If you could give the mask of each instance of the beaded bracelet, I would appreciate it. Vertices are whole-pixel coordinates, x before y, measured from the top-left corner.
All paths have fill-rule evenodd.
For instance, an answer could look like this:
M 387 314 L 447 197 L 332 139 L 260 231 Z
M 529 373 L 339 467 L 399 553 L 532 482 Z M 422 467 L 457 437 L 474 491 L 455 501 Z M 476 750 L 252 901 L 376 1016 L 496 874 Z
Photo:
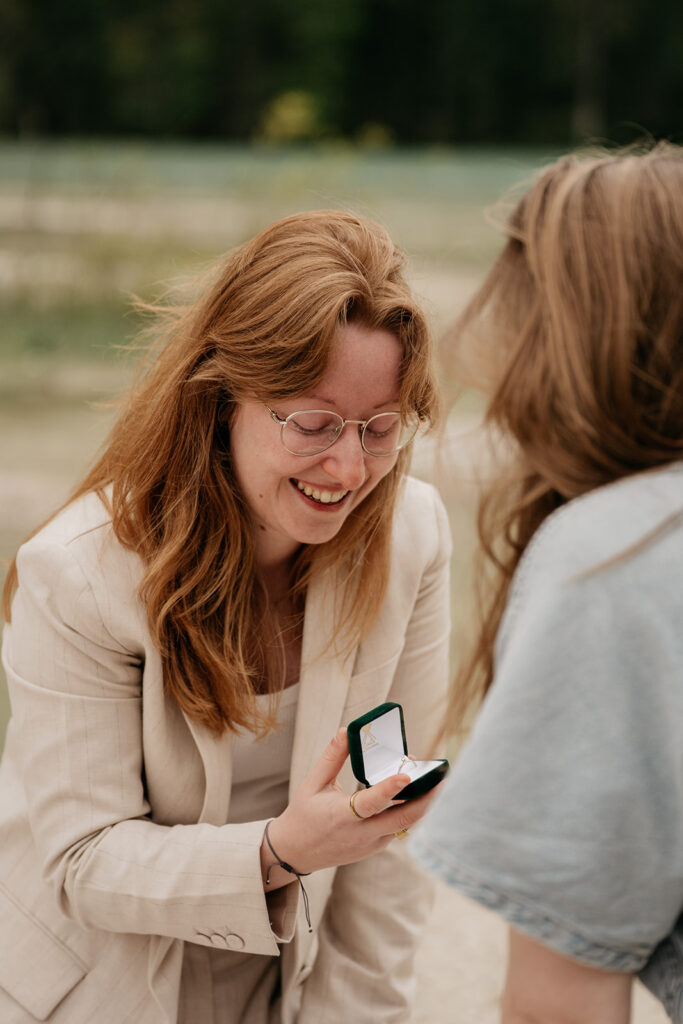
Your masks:
M 302 881 L 302 876 L 307 877 L 311 872 L 302 873 L 298 872 L 290 865 L 280 859 L 273 847 L 269 837 L 269 826 L 273 818 L 266 824 L 264 836 L 268 847 L 275 858 L 275 860 L 267 869 L 265 884 L 270 885 L 269 878 L 271 868 L 277 865 L 287 872 L 292 874 L 296 877 L 301 889 L 306 919 L 308 926 L 309 933 L 312 933 L 308 894 L 307 894 Z

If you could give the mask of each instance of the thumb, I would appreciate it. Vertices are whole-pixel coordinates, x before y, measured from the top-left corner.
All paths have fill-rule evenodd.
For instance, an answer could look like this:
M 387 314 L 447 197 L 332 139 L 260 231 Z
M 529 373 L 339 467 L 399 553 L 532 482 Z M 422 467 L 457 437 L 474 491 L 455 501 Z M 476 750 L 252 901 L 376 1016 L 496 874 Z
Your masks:
M 393 800 L 401 790 L 410 783 L 410 776 L 400 774 L 387 778 L 365 790 L 360 790 L 354 802 L 355 810 L 364 818 L 368 818 L 380 813 L 391 805 Z
M 346 729 L 341 727 L 335 736 L 326 747 L 307 775 L 306 784 L 316 792 L 320 791 L 326 786 L 335 781 L 349 753 Z

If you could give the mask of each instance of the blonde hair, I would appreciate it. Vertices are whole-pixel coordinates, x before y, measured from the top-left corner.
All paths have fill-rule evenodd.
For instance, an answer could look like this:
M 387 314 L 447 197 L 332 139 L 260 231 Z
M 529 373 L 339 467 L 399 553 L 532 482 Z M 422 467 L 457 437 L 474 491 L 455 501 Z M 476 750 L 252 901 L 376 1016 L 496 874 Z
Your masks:
M 400 409 L 431 425 L 438 407 L 429 334 L 424 318 L 403 277 L 403 257 L 383 228 L 371 221 L 340 211 L 318 211 L 293 215 L 269 227 L 228 257 L 205 294 L 189 307 L 155 306 L 164 341 L 132 390 L 100 458 L 72 494 L 70 501 L 94 490 L 108 506 L 117 540 L 140 556 L 145 569 L 140 589 L 152 635 L 161 654 L 166 689 L 188 715 L 217 732 L 237 726 L 264 731 L 273 725 L 274 703 L 267 714 L 259 712 L 254 695 L 264 669 L 272 691 L 282 688 L 285 655 L 255 566 L 249 512 L 232 469 L 229 438 L 231 417 L 237 403 L 255 399 L 270 403 L 310 391 L 325 373 L 335 330 L 349 321 L 392 332 L 402 345 Z M 300 601 L 312 574 L 337 569 L 342 593 L 335 630 L 349 645 L 362 637 L 379 609 L 387 583 L 392 520 L 399 484 L 410 458 L 404 449 L 392 470 L 347 518 L 337 536 L 322 546 L 303 546 L 291 570 L 290 585 Z M 6 618 L 17 574 L 13 563 L 5 588 L 4 607 Z
M 513 574 L 525 549 L 541 522 L 557 507 L 583 493 L 627 475 L 666 464 L 683 456 L 683 149 L 661 143 L 649 151 L 569 156 L 547 168 L 515 207 L 507 225 L 508 242 L 483 285 L 457 323 L 449 340 L 456 362 L 475 352 L 479 362 L 488 363 L 493 382 L 486 418 L 489 425 L 514 442 L 514 457 L 510 469 L 487 490 L 479 508 L 480 578 L 489 579 L 480 596 L 480 624 L 473 650 L 461 667 L 451 699 L 447 729 L 456 732 L 492 680 L 494 643 Z

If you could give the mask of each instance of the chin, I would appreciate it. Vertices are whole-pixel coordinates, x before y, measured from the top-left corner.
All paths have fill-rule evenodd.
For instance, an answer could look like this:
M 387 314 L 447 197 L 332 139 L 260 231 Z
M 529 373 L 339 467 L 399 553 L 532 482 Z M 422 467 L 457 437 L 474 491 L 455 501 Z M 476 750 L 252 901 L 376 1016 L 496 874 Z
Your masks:
M 312 529 L 308 531 L 302 531 L 297 538 L 298 544 L 305 544 L 316 545 L 323 544 L 333 539 L 339 532 L 343 524 L 343 520 L 341 523 L 331 526 L 326 529 Z

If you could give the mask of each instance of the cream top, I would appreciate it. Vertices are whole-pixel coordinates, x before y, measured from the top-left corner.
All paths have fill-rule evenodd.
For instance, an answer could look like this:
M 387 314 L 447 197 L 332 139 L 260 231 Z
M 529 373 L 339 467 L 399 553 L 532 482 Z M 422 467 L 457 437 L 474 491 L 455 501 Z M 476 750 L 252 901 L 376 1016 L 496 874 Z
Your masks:
M 240 823 L 274 817 L 284 810 L 288 802 L 289 779 L 299 687 L 298 682 L 283 691 L 280 701 L 277 727 L 264 738 L 258 739 L 251 733 L 239 734 L 233 738 L 232 747 L 233 777 L 229 813 L 229 823 Z M 270 699 L 270 695 L 260 695 L 255 699 L 265 707 Z
M 217 949 L 185 943 L 179 1005 L 178 1024 L 195 1024 L 199 1021 L 215 1024 L 280 1024 L 279 958 Z M 228 822 L 239 823 L 275 817 L 284 810 L 288 802 L 289 775 L 299 688 L 298 682 L 284 690 L 280 698 L 277 727 L 262 739 L 256 739 L 251 732 L 233 737 L 232 746 L 233 777 Z M 256 697 L 261 706 L 267 706 L 269 695 Z

